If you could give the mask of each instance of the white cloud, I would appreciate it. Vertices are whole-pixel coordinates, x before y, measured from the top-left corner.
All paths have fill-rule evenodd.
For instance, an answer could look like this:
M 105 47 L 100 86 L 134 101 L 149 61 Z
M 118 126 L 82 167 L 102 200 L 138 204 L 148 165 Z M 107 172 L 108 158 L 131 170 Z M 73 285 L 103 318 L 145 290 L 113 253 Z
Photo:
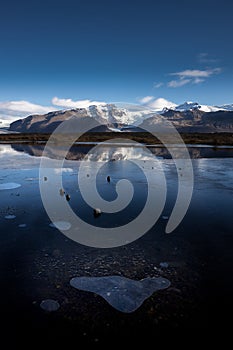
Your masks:
M 165 84 L 162 82 L 154 82 L 153 87 L 155 88 L 159 88 Z
M 166 108 L 171 108 L 176 106 L 176 104 L 170 101 L 163 98 L 158 98 L 156 99 L 152 96 L 151 96 L 147 96 L 140 100 L 141 104 L 143 100 L 148 100 L 148 101 L 149 102 L 145 103 L 146 102 L 142 103 L 149 107 L 155 110 L 160 111 L 164 109 L 162 108 L 168 107 Z M 149 101 L 148 99 L 150 97 Z
M 0 121 L 2 122 L 0 125 L 3 126 L 8 125 L 12 122 L 20 118 L 25 117 L 32 114 L 42 114 L 47 113 L 52 110 L 54 110 L 54 107 L 50 106 L 44 106 L 28 102 L 28 101 L 21 100 L 19 101 L 6 101 L 0 102 Z
M 205 63 L 210 64 L 215 63 L 219 60 L 210 57 L 208 53 L 199 53 L 197 57 L 197 58 L 200 64 L 201 63 Z
M 154 99 L 154 96 L 146 96 L 144 97 L 138 101 L 142 104 L 147 104 Z
M 167 85 L 170 87 L 174 88 L 183 86 L 189 83 L 194 84 L 198 84 L 204 82 L 205 80 L 213 75 L 218 74 L 221 72 L 221 68 L 212 68 L 214 69 L 198 70 L 196 69 L 192 70 L 188 69 L 180 72 L 170 73 L 171 76 L 177 76 L 178 78 L 179 79 L 169 81 Z
M 52 100 L 53 105 L 65 108 L 86 108 L 90 106 L 91 105 L 101 105 L 106 104 L 105 102 L 93 101 L 88 99 L 84 100 L 80 100 L 74 101 L 71 99 L 61 99 L 57 97 L 54 97 Z
M 180 79 L 176 80 L 173 80 L 168 82 L 168 87 L 172 87 L 174 88 L 183 86 L 187 84 L 192 80 L 189 79 Z
M 201 83 L 205 81 L 205 79 L 200 78 L 196 78 L 192 81 L 194 84 L 198 84 Z
M 45 114 L 51 111 L 59 109 L 58 107 L 66 109 L 77 108 L 85 108 L 91 105 L 96 105 L 105 104 L 104 102 L 100 102 L 88 100 L 82 100 L 74 101 L 70 99 L 60 99 L 55 96 L 52 100 L 52 106 L 43 106 L 38 104 L 34 104 L 30 102 L 22 100 L 16 101 L 6 101 L 0 102 L 0 126 L 7 126 L 14 121 L 28 116 L 34 114 Z
M 214 69 L 200 70 L 190 70 L 190 69 L 179 72 L 174 73 L 170 73 L 170 75 L 172 75 L 180 77 L 181 79 L 188 78 L 196 78 L 194 77 L 201 78 L 207 78 L 214 74 L 217 74 L 221 72 L 221 68 L 212 68 Z
M 32 113 L 45 113 L 49 111 L 52 107 L 41 106 L 41 105 L 31 103 L 27 101 L 21 100 L 19 101 L 12 101 L 0 102 L 0 109 L 3 110 L 19 113 L 23 113 L 27 112 Z

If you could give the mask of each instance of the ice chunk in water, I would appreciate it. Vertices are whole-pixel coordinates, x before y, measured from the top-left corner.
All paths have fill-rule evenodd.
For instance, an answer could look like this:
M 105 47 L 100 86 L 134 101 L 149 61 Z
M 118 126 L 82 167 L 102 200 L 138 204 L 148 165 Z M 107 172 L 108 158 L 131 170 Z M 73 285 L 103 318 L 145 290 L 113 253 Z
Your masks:
M 134 311 L 138 309 L 146 299 L 152 295 L 155 291 L 165 289 L 170 286 L 170 281 L 166 279 L 161 277 L 157 277 L 147 278 L 137 281 L 123 277 L 119 276 L 105 276 L 103 277 L 75 277 L 70 280 L 70 285 L 77 289 L 85 291 L 93 292 L 101 296 L 112 306 L 116 309 L 122 312 L 129 313 Z
M 4 190 L 13 189 L 20 187 L 21 187 L 21 185 L 17 183 L 3 183 L 1 184 L 0 185 L 0 190 Z
M 71 226 L 72 225 L 68 222 L 64 221 L 56 221 L 52 223 L 50 223 L 50 225 L 51 227 L 56 228 L 60 230 L 69 230 Z
M 60 304 L 56 301 L 52 299 L 45 299 L 47 300 L 43 300 L 40 304 L 40 307 L 44 310 L 49 312 L 56 311 L 60 308 Z
M 6 214 L 5 219 L 15 219 L 17 217 L 14 215 L 7 215 Z

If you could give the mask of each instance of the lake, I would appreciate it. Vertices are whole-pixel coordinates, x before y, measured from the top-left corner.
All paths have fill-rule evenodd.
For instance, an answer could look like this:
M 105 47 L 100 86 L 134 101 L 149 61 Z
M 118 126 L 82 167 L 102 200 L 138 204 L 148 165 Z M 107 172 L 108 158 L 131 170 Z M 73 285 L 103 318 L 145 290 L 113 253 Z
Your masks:
M 91 144 L 82 144 L 71 147 L 64 162 L 63 169 L 58 176 L 62 177 L 63 191 L 59 193 L 63 199 L 82 220 L 92 226 L 105 228 L 119 227 L 135 219 L 143 209 L 148 193 L 148 186 L 144 171 L 154 174 L 164 173 L 167 184 L 167 192 L 165 205 L 157 221 L 147 233 L 129 243 L 117 247 L 99 248 L 81 244 L 70 239 L 53 225 L 43 205 L 39 186 L 41 162 L 44 144 L 16 144 L 0 144 L 0 207 L 1 311 L 5 331 L 16 332 L 23 329 L 32 332 L 40 332 L 51 337 L 74 335 L 94 343 L 111 336 L 132 336 L 139 337 L 139 333 L 155 336 L 166 329 L 210 329 L 229 326 L 226 316 L 233 311 L 233 282 L 232 278 L 233 258 L 233 237 L 232 233 L 233 215 L 233 148 L 225 147 L 189 146 L 194 174 L 194 186 L 192 199 L 186 215 L 177 228 L 170 234 L 165 234 L 165 229 L 176 200 L 178 185 L 176 169 L 168 151 L 160 146 L 148 148 L 158 160 L 159 168 L 154 167 L 144 150 L 132 145 L 105 145 L 90 155 Z M 73 288 L 70 284 L 70 280 L 75 277 L 102 277 L 104 276 L 121 276 L 137 281 L 147 278 L 162 277 L 170 281 L 170 287 L 155 292 L 149 297 L 134 312 L 126 313 L 116 309 L 98 294 Z M 90 176 L 97 165 L 101 167 L 96 179 L 96 185 L 100 195 L 109 202 L 117 198 L 116 185 L 121 178 L 130 180 L 134 188 L 133 199 L 125 209 L 116 213 L 103 213 L 97 217 L 93 215 L 93 209 L 83 200 L 78 181 L 78 175 L 81 163 L 86 177 Z M 41 308 L 41 301 L 51 299 L 59 303 L 59 310 L 52 312 L 47 312 Z M 51 159 L 62 156 L 62 149 L 58 149 L 57 154 L 50 154 Z M 143 169 L 138 169 L 131 159 L 138 159 Z M 51 181 L 49 177 L 43 181 Z

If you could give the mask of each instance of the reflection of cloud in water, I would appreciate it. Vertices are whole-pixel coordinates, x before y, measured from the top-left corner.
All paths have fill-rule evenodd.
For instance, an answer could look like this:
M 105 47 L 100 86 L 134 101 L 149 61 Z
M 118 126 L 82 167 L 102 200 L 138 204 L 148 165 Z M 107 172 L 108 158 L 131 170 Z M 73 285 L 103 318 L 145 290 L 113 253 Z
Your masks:
M 9 155 L 11 156 L 17 154 L 19 153 L 10 146 L 12 145 L 0 145 L 0 156 L 5 155 Z
M 59 174 L 57 175 L 64 173 L 73 173 L 73 169 L 69 168 L 63 168 L 61 169 L 54 169 L 55 174 Z
M 38 158 L 32 157 L 26 152 L 23 151 L 25 150 L 17 151 L 19 150 L 12 146 L 14 145 L 6 144 L 8 145 L 0 145 L 0 154 L 1 168 L 17 169 L 21 169 L 30 167 L 31 168 L 35 165 L 39 165 L 40 159 Z
M 80 290 L 92 292 L 97 294 L 101 296 L 112 306 L 116 309 L 122 312 L 129 313 L 134 311 L 138 309 L 146 299 L 152 295 L 155 291 L 165 289 L 170 286 L 170 281 L 164 278 L 160 277 L 147 278 L 137 281 L 120 276 L 105 276 L 103 277 L 80 277 L 72 278 L 70 282 L 71 286 L 75 288 Z
M 97 143 L 98 147 L 92 150 L 92 148 L 96 145 L 89 142 L 76 144 L 71 147 L 67 153 L 65 149 L 62 145 L 57 145 L 48 149 L 46 156 L 51 159 L 81 160 L 96 161 L 123 160 L 150 160 L 150 155 L 148 158 L 148 152 L 146 152 L 146 147 L 142 144 L 136 144 L 136 146 L 129 142 L 124 144 L 115 143 L 109 144 L 107 142 L 100 144 Z M 10 154 L 14 158 L 16 155 L 21 156 L 21 160 L 17 157 L 16 164 L 22 160 L 22 155 L 25 153 L 31 156 L 27 158 L 35 163 L 38 158 L 42 156 L 44 148 L 44 144 L 36 144 L 32 145 L 26 144 L 12 144 L 13 154 L 9 149 L 10 145 L 4 145 L 2 155 L 6 154 L 6 160 Z M 189 149 L 190 157 L 194 159 L 205 158 L 233 157 L 233 149 L 227 146 L 219 148 L 201 145 L 188 145 Z M 154 156 L 161 158 L 171 158 L 169 151 L 162 145 L 155 146 L 151 146 L 147 148 Z M 170 145 L 170 146 L 176 154 L 176 158 L 183 157 L 183 151 L 181 145 Z

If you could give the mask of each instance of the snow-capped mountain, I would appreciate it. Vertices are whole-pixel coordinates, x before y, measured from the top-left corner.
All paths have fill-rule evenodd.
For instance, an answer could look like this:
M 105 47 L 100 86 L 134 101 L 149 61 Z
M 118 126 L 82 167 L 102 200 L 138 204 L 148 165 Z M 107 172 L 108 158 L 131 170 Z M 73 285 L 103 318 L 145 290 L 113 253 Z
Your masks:
M 225 104 L 221 106 L 217 106 L 215 107 L 222 109 L 220 110 L 224 110 L 233 111 L 233 104 Z
M 81 120 L 91 118 L 95 119 L 100 126 L 107 128 L 111 131 L 119 131 L 121 127 L 131 125 L 136 126 L 142 123 L 142 121 L 154 115 L 156 113 L 144 106 L 127 105 L 125 104 L 117 106 L 114 104 L 105 104 L 101 105 L 92 105 L 86 108 L 80 108 L 68 110 L 64 110 L 51 112 L 44 115 L 32 115 L 14 122 L 10 126 L 10 131 L 33 132 L 52 132 L 58 124 L 66 120 L 73 118 Z
M 222 107 L 213 106 L 198 104 L 200 103 L 189 101 L 184 102 L 184 103 L 177 106 L 171 109 L 182 112 L 183 111 L 193 110 L 198 109 L 205 112 L 214 112 L 225 109 Z
M 144 106 L 127 104 L 106 104 L 102 105 L 95 106 L 97 105 L 90 106 L 85 109 L 88 116 L 95 118 L 98 122 L 102 123 L 102 122 L 110 124 L 127 125 L 139 125 L 144 119 L 148 118 L 154 114 L 154 111 Z
M 50 133 L 54 131 L 59 124 L 66 120 L 71 119 L 74 121 L 74 125 L 75 131 L 78 125 L 81 131 L 83 123 L 93 125 L 93 118 L 96 122 L 96 127 L 94 131 L 104 132 L 109 131 L 137 131 L 136 128 L 146 122 L 153 124 L 160 121 L 162 115 L 174 124 L 178 129 L 183 128 L 193 128 L 200 127 L 203 131 L 208 129 L 212 131 L 216 128 L 220 130 L 232 130 L 233 126 L 233 112 L 222 108 L 221 106 L 217 107 L 198 104 L 197 102 L 184 102 L 186 103 L 171 108 L 165 109 L 160 113 L 145 106 L 125 104 L 113 104 L 93 105 L 86 108 L 79 108 L 67 110 L 56 111 L 41 115 L 32 115 L 14 122 L 10 126 L 10 131 L 37 133 Z M 79 123 L 76 123 L 77 119 Z

